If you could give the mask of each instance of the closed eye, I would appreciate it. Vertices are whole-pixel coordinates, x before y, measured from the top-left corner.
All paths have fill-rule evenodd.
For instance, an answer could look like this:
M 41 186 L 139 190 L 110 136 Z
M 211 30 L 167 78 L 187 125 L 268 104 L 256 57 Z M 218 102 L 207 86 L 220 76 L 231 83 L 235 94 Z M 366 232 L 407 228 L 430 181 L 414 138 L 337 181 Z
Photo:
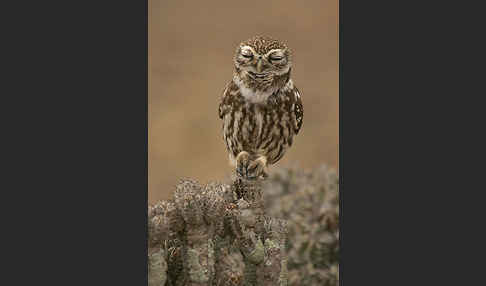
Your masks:
M 247 58 L 251 58 L 254 56 L 250 54 L 251 55 L 248 55 L 242 54 L 243 57 Z
M 274 61 L 278 61 L 283 59 L 283 57 L 279 57 L 273 56 L 269 58 L 270 60 Z

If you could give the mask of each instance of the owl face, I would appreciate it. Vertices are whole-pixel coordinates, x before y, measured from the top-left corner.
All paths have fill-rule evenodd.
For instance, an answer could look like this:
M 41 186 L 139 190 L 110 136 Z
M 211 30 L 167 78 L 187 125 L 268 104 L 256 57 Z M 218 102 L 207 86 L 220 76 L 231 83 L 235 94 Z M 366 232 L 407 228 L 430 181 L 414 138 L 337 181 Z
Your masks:
M 250 78 L 257 80 L 263 79 L 288 73 L 291 66 L 290 52 L 286 45 L 276 40 L 266 37 L 255 37 L 243 42 L 238 46 L 234 60 L 236 70 L 247 73 Z

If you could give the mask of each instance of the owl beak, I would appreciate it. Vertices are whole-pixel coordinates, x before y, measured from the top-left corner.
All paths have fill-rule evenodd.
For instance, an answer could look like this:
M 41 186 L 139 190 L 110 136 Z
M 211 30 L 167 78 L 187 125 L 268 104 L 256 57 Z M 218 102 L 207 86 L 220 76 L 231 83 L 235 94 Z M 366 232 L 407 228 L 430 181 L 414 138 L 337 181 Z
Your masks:
M 263 62 L 261 58 L 260 58 L 257 63 L 257 65 L 256 69 L 258 73 L 261 73 L 263 69 Z

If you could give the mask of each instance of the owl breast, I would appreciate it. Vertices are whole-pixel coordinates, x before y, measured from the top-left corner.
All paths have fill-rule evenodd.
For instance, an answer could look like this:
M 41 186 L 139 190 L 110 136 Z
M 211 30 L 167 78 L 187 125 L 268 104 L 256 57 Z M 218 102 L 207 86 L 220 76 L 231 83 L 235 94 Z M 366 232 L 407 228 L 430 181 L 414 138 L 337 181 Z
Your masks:
M 284 97 L 275 94 L 269 97 L 267 101 L 260 103 L 254 103 L 244 100 L 235 100 L 229 103 L 228 110 L 223 117 L 223 136 L 229 153 L 235 158 L 242 151 L 248 152 L 254 156 L 262 155 L 266 156 L 269 164 L 273 164 L 280 160 L 285 153 L 288 147 L 292 145 L 292 139 L 295 134 L 291 122 L 291 109 Z

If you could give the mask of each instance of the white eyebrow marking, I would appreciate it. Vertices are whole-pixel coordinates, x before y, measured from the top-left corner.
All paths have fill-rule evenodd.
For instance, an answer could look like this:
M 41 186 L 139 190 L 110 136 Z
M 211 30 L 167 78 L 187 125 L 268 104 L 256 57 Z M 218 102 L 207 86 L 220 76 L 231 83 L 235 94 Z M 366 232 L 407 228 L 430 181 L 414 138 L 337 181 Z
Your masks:
M 271 55 L 269 54 L 276 52 L 280 52 L 283 56 L 284 52 L 282 49 L 273 49 L 269 51 L 266 55 L 266 56 Z
M 252 47 L 248 46 L 241 46 L 240 48 L 242 51 L 246 50 L 250 50 L 254 55 L 258 55 Z

